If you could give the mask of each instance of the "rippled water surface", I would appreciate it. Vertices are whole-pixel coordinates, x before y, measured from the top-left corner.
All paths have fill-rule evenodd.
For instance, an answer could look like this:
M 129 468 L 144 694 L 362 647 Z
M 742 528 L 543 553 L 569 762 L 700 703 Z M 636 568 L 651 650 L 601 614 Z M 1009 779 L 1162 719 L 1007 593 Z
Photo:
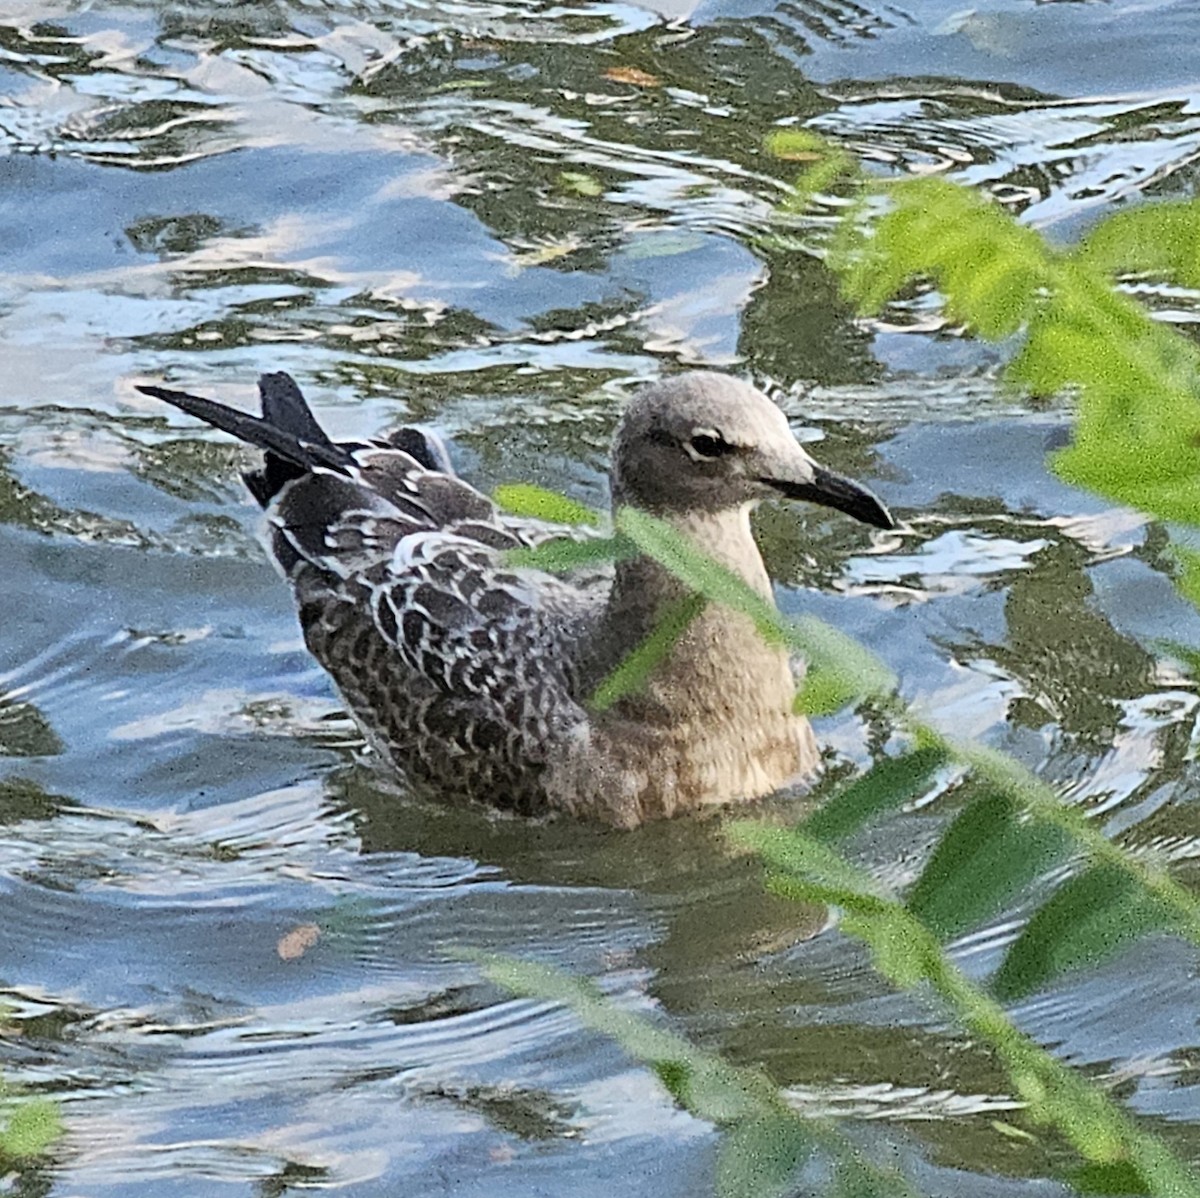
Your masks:
M 988 187 L 1054 238 L 1070 241 L 1097 215 L 1135 196 L 1192 195 L 1200 149 L 1200 7 L 1191 0 L 1091 3 L 758 0 L 373 2 L 4 5 L 0 11 L 0 666 L 0 1060 L 7 1078 L 61 1099 L 68 1132 L 54 1162 L 3 1183 L 23 1195 L 278 1195 L 311 1186 L 364 1195 L 689 1195 L 711 1189 L 715 1133 L 674 1108 L 655 1079 L 553 1004 L 505 998 L 452 950 L 502 950 L 559 964 L 736 1061 L 764 1066 L 802 1108 L 845 1114 L 868 1143 L 894 1147 L 930 1194 L 1057 1194 L 1058 1151 L 1019 1133 L 1003 1072 L 938 1010 L 888 989 L 858 949 L 811 912 L 765 897 L 751 866 L 729 858 L 715 824 L 674 824 L 625 835 L 428 808 L 389 787 L 369 768 L 324 676 L 302 651 L 287 594 L 260 551 L 235 446 L 136 393 L 134 382 L 163 378 L 247 407 L 260 370 L 293 371 L 334 435 L 364 435 L 404 418 L 452 435 L 459 468 L 483 485 L 524 478 L 603 504 L 607 437 L 631 384 L 689 364 L 729 366 L 770 385 L 828 463 L 870 481 L 908 523 L 900 534 L 876 534 L 817 509 L 766 509 L 758 522 L 783 607 L 822 615 L 880 651 L 931 714 L 1019 754 L 1098 820 L 1197 872 L 1196 687 L 1164 643 L 1200 643 L 1200 619 L 1171 590 L 1162 530 L 1054 481 L 1043 461 L 1066 427 L 1063 412 L 1014 408 L 993 383 L 1001 351 L 959 338 L 920 297 L 869 323 L 854 320 L 814 253 L 825 219 L 791 228 L 789 251 L 762 239 L 793 169 L 760 151 L 772 126 L 808 123 L 883 170 L 946 174 Z M 1154 940 L 1015 1009 L 1023 1027 L 1122 1096 L 1186 1157 L 1199 1158 L 1195 954 L 1170 940 Z M 894 881 L 913 874 L 946 810 L 903 817 L 863 852 Z M 963 966 L 982 975 L 1016 931 L 1019 910 L 955 947 Z M 820 726 L 836 761 L 863 762 L 870 730 L 850 714 Z M 1200 315 L 1195 295 L 1163 290 L 1155 306 L 1182 324 Z

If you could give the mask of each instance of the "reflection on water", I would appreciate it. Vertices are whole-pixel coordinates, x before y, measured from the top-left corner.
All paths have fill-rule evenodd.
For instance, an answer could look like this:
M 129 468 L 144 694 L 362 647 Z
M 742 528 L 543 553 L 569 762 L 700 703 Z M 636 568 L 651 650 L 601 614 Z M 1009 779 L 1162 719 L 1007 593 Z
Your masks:
M 907 523 L 878 539 L 829 512 L 772 505 L 756 521 L 783 607 L 826 617 L 881 652 L 929 714 L 1015 752 L 1108 829 L 1197 879 L 1196 679 L 1171 646 L 1200 644 L 1200 619 L 1174 596 L 1162 531 L 1056 483 L 1043 461 L 1066 423 L 1055 411 L 1021 412 L 992 381 L 1002 352 L 958 337 L 923 293 L 866 322 L 846 309 L 818 258 L 837 208 L 785 222 L 772 213 L 795 167 L 761 153 L 772 126 L 809 122 L 883 172 L 943 173 L 985 186 L 1056 238 L 1075 238 L 1094 214 L 1138 195 L 1191 195 L 1197 150 L 1196 5 L 1178 0 L 1123 6 L 1008 2 L 969 12 L 942 0 L 896 4 L 739 0 L 633 3 L 145 3 L 12 6 L 0 19 L 0 600 L 10 614 L 0 646 L 0 1059 L 6 1076 L 61 1099 L 70 1132 L 58 1158 L 13 1180 L 18 1194 L 278 1194 L 321 1186 L 359 1194 L 704 1193 L 712 1187 L 714 1133 L 674 1108 L 656 1081 L 554 1006 L 499 995 L 452 953 L 466 946 L 556 962 L 740 1063 L 765 1067 L 799 1107 L 849 1116 L 867 1142 L 899 1149 L 931 1194 L 1049 1193 L 1063 1153 L 1024 1124 L 993 1061 L 920 997 L 893 994 L 824 915 L 766 896 L 753 863 L 728 854 L 716 819 L 617 833 L 419 804 L 372 772 L 323 675 L 304 654 L 284 590 L 264 561 L 237 475 L 244 452 L 136 393 L 135 381 L 165 376 L 241 405 L 261 370 L 293 370 L 335 435 L 365 435 L 403 417 L 452 433 L 459 467 L 484 485 L 529 478 L 602 506 L 607 437 L 632 382 L 687 363 L 732 364 L 769 388 L 830 464 L 871 481 Z M 1018 1008 L 1022 1025 L 1121 1095 L 1191 1156 L 1198 1115 L 1192 955 L 1163 939 Z M 961 798 L 954 789 L 863 839 L 863 858 L 894 881 L 910 878 Z M 834 777 L 881 751 L 889 729 L 850 712 L 822 724 Z M 1016 932 L 1022 908 L 955 946 L 964 968 L 983 975 Z M 1196 295 L 1138 283 L 1166 320 L 1195 323 Z

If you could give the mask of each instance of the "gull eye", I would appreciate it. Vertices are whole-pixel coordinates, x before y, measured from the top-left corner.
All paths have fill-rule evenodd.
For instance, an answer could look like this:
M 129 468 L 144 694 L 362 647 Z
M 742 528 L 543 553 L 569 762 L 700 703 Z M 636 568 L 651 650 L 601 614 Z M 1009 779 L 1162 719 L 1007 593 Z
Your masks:
M 725 440 L 718 430 L 710 429 L 696 429 L 684 447 L 694 460 L 714 460 L 734 452 L 736 447 Z

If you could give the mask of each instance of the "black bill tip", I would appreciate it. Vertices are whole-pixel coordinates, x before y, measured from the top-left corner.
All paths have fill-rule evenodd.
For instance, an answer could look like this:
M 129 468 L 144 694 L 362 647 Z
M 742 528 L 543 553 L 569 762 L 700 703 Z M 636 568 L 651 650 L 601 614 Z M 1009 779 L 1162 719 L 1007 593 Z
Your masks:
M 805 483 L 776 479 L 763 479 L 787 498 L 803 500 L 838 510 L 866 524 L 883 529 L 893 529 L 897 525 L 888 509 L 869 489 L 841 475 L 817 466 L 811 482 Z

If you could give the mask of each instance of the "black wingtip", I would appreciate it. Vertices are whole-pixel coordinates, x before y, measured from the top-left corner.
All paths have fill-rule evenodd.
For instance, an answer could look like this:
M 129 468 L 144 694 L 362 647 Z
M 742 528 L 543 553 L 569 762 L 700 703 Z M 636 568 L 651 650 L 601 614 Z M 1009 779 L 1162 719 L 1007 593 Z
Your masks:
M 154 398 L 173 404 L 179 399 L 186 399 L 193 398 L 182 392 L 155 385 L 141 384 L 135 384 L 135 390 Z
M 258 385 L 263 418 L 275 427 L 289 433 L 302 442 L 328 447 L 332 444 L 313 414 L 300 388 L 291 375 L 285 372 L 274 372 L 261 374 Z
M 350 460 L 348 453 L 329 440 L 317 424 L 297 388 L 298 407 L 286 387 L 268 383 L 267 392 L 272 398 L 266 404 L 272 415 L 280 415 L 280 424 L 269 417 L 260 417 L 190 393 L 155 385 L 136 384 L 136 390 L 170 404 L 180 410 L 265 451 L 303 470 L 308 470 L 319 466 L 344 471 Z M 294 389 L 295 385 L 288 375 L 264 376 L 264 378 L 285 379 Z

